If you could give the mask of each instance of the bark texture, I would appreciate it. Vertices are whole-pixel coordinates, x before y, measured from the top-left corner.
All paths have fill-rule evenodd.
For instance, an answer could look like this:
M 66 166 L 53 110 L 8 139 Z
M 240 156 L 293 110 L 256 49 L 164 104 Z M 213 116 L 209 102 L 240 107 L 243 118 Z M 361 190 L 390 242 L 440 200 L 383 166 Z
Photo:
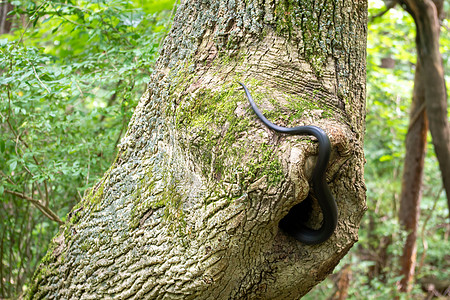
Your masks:
M 92 299 L 123 298 L 146 299 L 297 299 L 326 277 L 356 241 L 360 220 L 366 208 L 363 175 L 363 141 L 365 106 L 365 62 L 367 3 L 363 1 L 198 1 L 181 1 L 177 10 L 172 29 L 165 41 L 153 77 L 134 114 L 116 160 L 104 177 L 72 211 L 36 273 L 29 294 L 30 298 L 62 299 L 71 298 Z M 245 82 L 268 117 L 280 126 L 311 125 L 321 126 L 328 134 L 334 148 L 327 175 L 332 191 L 338 201 L 339 221 L 335 234 L 322 245 L 304 246 L 278 229 L 278 223 L 292 207 L 307 198 L 310 190 L 308 180 L 314 165 L 317 146 L 311 137 L 285 136 L 269 131 L 253 114 L 237 81 Z M 320 211 L 314 210 L 310 226 L 320 225 Z

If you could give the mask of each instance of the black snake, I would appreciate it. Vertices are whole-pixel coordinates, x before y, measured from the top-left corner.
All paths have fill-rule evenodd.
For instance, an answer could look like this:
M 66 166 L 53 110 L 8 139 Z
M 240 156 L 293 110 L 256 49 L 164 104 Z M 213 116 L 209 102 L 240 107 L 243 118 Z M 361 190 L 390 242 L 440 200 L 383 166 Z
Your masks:
M 242 86 L 253 110 L 261 121 L 269 128 L 277 132 L 286 134 L 295 135 L 309 134 L 317 138 L 319 145 L 319 150 L 317 162 L 312 173 L 312 182 L 314 194 L 322 211 L 323 217 L 322 226 L 318 229 L 312 229 L 302 224 L 306 221 L 301 219 L 304 214 L 298 206 L 292 209 L 286 217 L 281 220 L 279 225 L 281 229 L 299 241 L 306 244 L 318 244 L 327 240 L 333 233 L 337 225 L 337 220 L 338 212 L 336 202 L 326 182 L 325 173 L 329 160 L 331 149 L 331 143 L 326 133 L 321 128 L 314 126 L 300 126 L 292 128 L 281 127 L 270 122 L 261 112 L 256 105 L 246 86 L 239 82 Z

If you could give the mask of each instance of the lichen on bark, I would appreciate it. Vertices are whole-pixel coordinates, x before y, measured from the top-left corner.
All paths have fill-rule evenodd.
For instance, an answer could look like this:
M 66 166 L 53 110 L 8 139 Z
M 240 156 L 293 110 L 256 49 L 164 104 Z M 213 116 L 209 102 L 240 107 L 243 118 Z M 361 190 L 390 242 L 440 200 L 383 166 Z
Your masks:
M 362 140 L 364 127 L 364 48 L 366 12 L 366 2 L 333 2 L 333 12 L 320 15 L 321 7 L 310 7 L 315 13 L 303 17 L 313 23 L 333 22 L 327 27 L 317 27 L 322 37 L 332 28 L 353 28 L 330 37 L 335 39 L 322 54 L 321 71 L 305 54 L 304 49 L 310 42 L 290 14 L 289 34 L 278 26 L 287 12 L 305 9 L 306 2 L 286 1 L 182 1 L 177 10 L 172 29 L 165 41 L 148 89 L 139 102 L 125 136 L 120 143 L 118 157 L 106 175 L 75 209 L 55 239 L 33 280 L 28 298 L 50 298 L 221 299 L 296 299 L 326 277 L 357 239 L 357 229 L 365 207 L 364 197 Z M 277 225 L 291 208 L 305 199 L 310 192 L 309 181 L 317 152 L 317 144 L 312 137 L 285 136 L 269 131 L 253 114 L 237 81 L 248 84 L 262 109 L 273 122 L 283 126 L 316 125 L 328 132 L 333 147 L 327 177 L 340 211 L 338 228 L 332 237 L 321 245 L 307 246 L 284 234 Z M 320 211 L 314 211 L 311 226 L 320 224 Z M 353 47 L 345 51 L 333 46 L 340 43 Z M 284 5 L 286 9 L 282 14 L 279 8 Z

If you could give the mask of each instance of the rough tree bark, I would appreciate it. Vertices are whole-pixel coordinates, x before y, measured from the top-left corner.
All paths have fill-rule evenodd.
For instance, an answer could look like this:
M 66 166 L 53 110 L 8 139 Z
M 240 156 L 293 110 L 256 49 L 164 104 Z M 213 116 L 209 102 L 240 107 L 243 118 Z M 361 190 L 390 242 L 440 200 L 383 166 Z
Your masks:
M 450 129 L 447 118 L 447 98 L 442 58 L 439 51 L 440 18 L 443 8 L 443 0 L 404 0 L 400 2 L 414 19 L 416 26 L 416 45 L 418 52 L 414 85 L 413 97 L 408 134 L 406 138 L 406 152 L 402 182 L 402 192 L 400 201 L 399 216 L 400 222 L 407 235 L 401 259 L 401 272 L 403 276 L 400 282 L 400 290 L 406 292 L 410 290 L 414 274 L 416 259 L 416 244 L 418 224 L 420 213 L 420 206 L 423 170 L 426 146 L 426 136 L 429 125 L 434 147 L 439 164 L 447 197 L 448 206 L 450 209 Z
M 136 109 L 125 137 L 120 144 L 117 159 L 103 178 L 70 213 L 67 221 L 55 238 L 33 279 L 28 296 L 32 298 L 136 299 L 297 299 L 328 275 L 356 241 L 359 223 L 365 209 L 365 189 L 363 179 L 363 143 L 365 104 L 365 62 L 367 1 L 264 1 L 258 0 L 212 1 L 198 0 L 179 3 L 172 29 L 165 41 L 149 87 Z M 339 212 L 338 228 L 330 239 L 319 245 L 307 246 L 284 234 L 277 225 L 293 206 L 307 198 L 310 189 L 308 184 L 318 146 L 311 137 L 285 136 L 269 131 L 253 114 L 237 81 L 245 82 L 271 121 L 284 126 L 314 124 L 324 129 L 329 135 L 333 148 L 327 175 L 332 192 L 336 196 Z M 320 224 L 320 214 L 313 202 L 312 227 Z

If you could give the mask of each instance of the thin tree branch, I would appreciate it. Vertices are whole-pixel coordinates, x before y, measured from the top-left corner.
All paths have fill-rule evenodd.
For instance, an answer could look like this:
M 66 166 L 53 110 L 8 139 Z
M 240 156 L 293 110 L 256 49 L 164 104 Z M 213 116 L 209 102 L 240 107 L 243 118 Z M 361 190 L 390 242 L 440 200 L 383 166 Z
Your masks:
M 11 180 L 11 178 L 5 174 L 2 170 L 0 170 L 0 174 L 4 177 L 5 177 L 8 182 L 13 185 L 17 185 Z
M 88 185 L 89 181 L 90 173 L 91 157 L 90 149 L 88 147 L 87 151 L 88 149 L 88 165 L 87 172 L 86 181 L 86 185 Z
M 118 92 L 118 90 L 122 82 L 122 80 L 117 81 L 116 90 L 111 96 L 108 101 L 107 106 L 108 107 L 109 107 L 114 103 L 117 98 Z M 103 122 L 105 118 L 105 117 L 104 113 L 100 118 L 100 122 Z
M 19 266 L 17 270 L 16 281 L 16 294 L 20 294 L 19 290 L 22 286 L 21 282 L 22 280 L 22 274 L 21 270 L 23 269 L 24 260 L 26 253 L 25 254 L 26 248 L 26 244 L 27 240 L 19 239 L 18 240 L 18 245 L 17 247 L 19 255 Z M 27 218 L 23 218 L 20 227 L 20 232 L 24 233 L 27 222 Z M 26 214 L 29 214 L 29 209 L 30 203 L 28 202 L 26 206 Z
M 13 134 L 17 140 L 24 144 L 25 147 L 29 149 L 30 149 L 29 145 L 21 138 L 19 134 L 17 134 L 17 133 L 12 126 L 12 125 L 9 120 L 9 116 L 6 120 L 8 126 Z M 40 164 L 34 154 L 32 155 L 34 162 L 35 160 L 36 165 L 40 165 Z M 17 142 L 16 143 L 17 145 Z
M 40 201 L 27 196 L 25 194 L 9 190 L 5 190 L 4 192 L 18 197 L 31 202 L 34 205 L 45 215 L 51 220 L 56 222 L 61 225 L 65 223 L 58 217 L 56 213 L 55 213 L 49 208 L 41 204 Z
M 420 107 L 416 110 L 415 114 L 410 118 L 410 123 L 408 129 L 407 135 L 409 134 L 410 130 L 413 126 L 415 123 L 419 118 L 421 114 L 425 109 L 426 107 L 425 102 L 423 102 Z
M 6 117 L 6 121 L 10 130 L 15 137 L 16 137 L 16 152 L 18 156 L 22 156 L 17 153 L 17 147 L 18 143 L 17 141 L 20 141 L 27 149 L 31 150 L 29 146 L 20 136 L 14 129 L 10 121 L 10 116 Z M 47 184 L 47 180 L 44 180 L 45 194 L 45 198 L 48 205 L 49 199 L 48 188 Z M 34 154 L 33 153 L 32 157 L 34 161 L 42 173 L 47 174 L 40 168 L 40 164 Z M 24 165 L 25 170 L 31 175 L 33 176 L 33 175 L 29 169 L 25 166 Z M 42 198 L 42 192 L 38 185 L 38 189 Z
M 48 1 L 44 1 L 36 10 L 32 16 L 33 17 L 30 17 L 23 31 L 19 40 L 15 46 L 14 45 L 14 49 L 19 44 L 23 42 L 23 39 L 24 35 L 32 21 L 38 12 Z
M 78 81 L 75 77 L 74 82 L 77 88 L 80 92 L 81 96 L 84 97 L 84 93 L 83 92 L 81 89 L 81 88 L 78 83 Z
M 50 92 L 50 90 L 48 88 L 40 79 L 33 64 L 29 61 L 28 61 L 31 65 L 33 69 L 35 76 L 40 83 L 49 94 Z
M 381 17 L 386 14 L 389 10 L 393 8 L 398 4 L 398 0 L 393 0 L 389 2 L 384 10 L 377 14 L 369 18 L 369 22 L 372 22 L 376 19 Z

